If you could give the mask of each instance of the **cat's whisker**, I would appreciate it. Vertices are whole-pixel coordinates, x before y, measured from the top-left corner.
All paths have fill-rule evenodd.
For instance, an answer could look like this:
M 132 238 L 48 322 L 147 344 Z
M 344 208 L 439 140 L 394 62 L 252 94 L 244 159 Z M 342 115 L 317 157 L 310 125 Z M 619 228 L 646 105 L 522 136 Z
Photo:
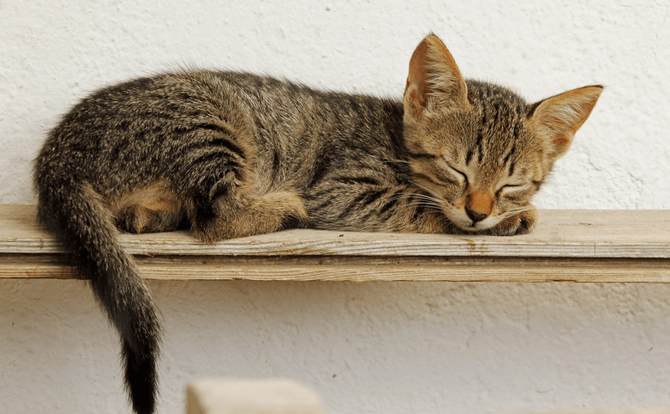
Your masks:
M 441 201 L 439 198 L 429 195 L 418 193 L 409 193 L 412 197 L 416 197 L 433 201 L 439 202 Z
M 534 207 L 530 206 L 522 206 L 524 207 L 520 207 L 512 209 L 511 209 L 505 212 L 503 216 L 503 220 L 514 216 L 530 210 Z
M 441 198 L 440 196 L 433 191 L 426 187 L 420 184 L 413 180 L 410 180 L 410 183 L 422 189 L 427 192 L 433 196 L 437 198 Z
M 418 201 L 428 203 L 432 203 L 437 205 L 441 205 L 443 204 L 441 200 L 429 197 L 417 197 L 416 201 Z
M 441 206 L 432 204 L 428 204 L 419 202 L 412 202 L 414 203 L 409 203 L 405 204 L 405 207 L 411 207 L 418 206 L 430 208 L 434 209 L 438 211 L 442 211 L 442 210 Z
M 434 199 L 429 197 L 412 197 L 408 199 L 408 202 L 415 202 L 428 203 L 436 205 L 441 205 L 443 204 L 441 200 Z
M 431 201 L 437 203 L 442 203 L 446 200 L 433 193 L 428 189 L 417 184 L 417 186 L 425 190 L 430 194 L 425 194 L 414 192 L 405 191 L 398 194 L 393 195 L 389 200 L 397 200 L 401 199 L 405 197 L 417 197 L 422 199 Z
M 410 161 L 406 160 L 391 158 L 382 158 L 380 157 L 379 159 L 386 162 L 410 164 Z
M 409 205 L 413 203 L 416 204 L 432 205 L 437 207 L 441 209 L 443 201 L 423 194 L 413 193 L 408 194 L 401 194 L 390 198 L 390 200 L 398 200 L 406 198 L 408 201 L 405 205 Z

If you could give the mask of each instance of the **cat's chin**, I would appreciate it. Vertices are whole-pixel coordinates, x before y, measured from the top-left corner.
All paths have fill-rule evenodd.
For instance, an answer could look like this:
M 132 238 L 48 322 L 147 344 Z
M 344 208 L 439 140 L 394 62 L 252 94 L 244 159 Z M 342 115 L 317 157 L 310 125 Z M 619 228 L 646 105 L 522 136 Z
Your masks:
M 516 215 L 502 220 L 498 220 L 494 217 L 490 217 L 473 225 L 472 221 L 459 218 L 453 219 L 447 216 L 457 229 L 454 233 L 487 235 L 502 236 L 509 236 L 525 234 L 529 233 L 536 225 L 538 218 L 537 210 L 530 204 L 528 209 Z
M 460 232 L 467 234 L 482 234 L 496 227 L 502 221 L 494 217 L 489 217 L 484 220 L 475 223 L 467 216 L 465 212 L 456 210 L 457 211 L 444 211 L 444 213 L 450 221 L 458 230 Z

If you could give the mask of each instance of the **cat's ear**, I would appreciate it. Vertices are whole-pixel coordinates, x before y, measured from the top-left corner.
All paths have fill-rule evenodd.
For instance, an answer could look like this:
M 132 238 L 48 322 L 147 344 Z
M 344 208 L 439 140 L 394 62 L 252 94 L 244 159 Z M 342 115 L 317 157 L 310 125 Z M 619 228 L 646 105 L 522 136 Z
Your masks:
M 603 89 L 603 86 L 587 86 L 563 93 L 539 102 L 531 106 L 528 113 L 530 124 L 534 132 L 550 142 L 551 156 L 555 159 L 565 154 L 572 142 L 575 133 L 586 121 L 593 109 Z
M 467 99 L 467 86 L 452 56 L 442 41 L 436 36 L 431 34 L 424 38 L 415 50 L 410 60 L 409 71 L 404 97 L 404 112 L 416 119 L 420 118 L 426 109 L 430 110 L 439 107 L 467 108 L 470 106 Z

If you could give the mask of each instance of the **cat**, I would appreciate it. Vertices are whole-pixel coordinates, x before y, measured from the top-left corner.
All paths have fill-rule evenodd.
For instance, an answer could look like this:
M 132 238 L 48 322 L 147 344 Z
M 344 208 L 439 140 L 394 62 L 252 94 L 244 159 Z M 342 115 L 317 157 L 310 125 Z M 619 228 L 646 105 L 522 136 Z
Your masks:
M 38 195 L 38 219 L 64 243 L 75 266 L 90 282 L 96 298 L 121 336 L 126 387 L 135 413 L 154 413 L 157 394 L 156 360 L 160 343 L 160 323 L 155 304 L 131 257 L 118 243 L 118 229 L 134 233 L 169 231 L 186 226 L 203 242 L 267 233 L 293 227 L 362 231 L 485 234 L 506 236 L 530 232 L 538 218 L 530 201 L 547 177 L 557 159 L 567 151 L 575 133 L 588 118 L 602 91 L 602 86 L 586 86 L 531 104 L 507 89 L 490 83 L 464 80 L 450 52 L 438 37 L 432 34 L 424 38 L 411 56 L 403 100 L 313 90 L 299 84 L 243 73 L 188 70 L 133 80 L 97 91 L 77 104 L 49 134 L 35 162 L 34 181 Z

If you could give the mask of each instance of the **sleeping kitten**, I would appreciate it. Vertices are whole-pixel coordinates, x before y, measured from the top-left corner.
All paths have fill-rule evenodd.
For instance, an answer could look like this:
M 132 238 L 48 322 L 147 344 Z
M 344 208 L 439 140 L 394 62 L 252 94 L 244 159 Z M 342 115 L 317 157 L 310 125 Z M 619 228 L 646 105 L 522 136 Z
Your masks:
M 527 233 L 536 223 L 536 212 L 530 201 L 547 177 L 555 161 L 567 151 L 575 133 L 587 119 L 603 88 L 599 86 L 582 87 L 530 105 L 505 88 L 488 83 L 464 80 L 451 54 L 437 37 L 431 34 L 419 44 L 411 58 L 403 101 L 320 91 L 270 78 L 231 72 L 187 71 L 138 79 L 100 90 L 76 105 L 50 133 L 37 159 L 34 177 L 39 199 L 38 218 L 64 243 L 78 269 L 91 281 L 92 290 L 121 336 L 126 383 L 135 413 L 154 413 L 157 390 L 156 360 L 159 349 L 160 325 L 156 307 L 130 256 L 119 246 L 117 228 L 136 233 L 174 230 L 186 223 L 198 239 L 207 242 L 272 232 L 291 227 L 364 231 L 511 235 Z

